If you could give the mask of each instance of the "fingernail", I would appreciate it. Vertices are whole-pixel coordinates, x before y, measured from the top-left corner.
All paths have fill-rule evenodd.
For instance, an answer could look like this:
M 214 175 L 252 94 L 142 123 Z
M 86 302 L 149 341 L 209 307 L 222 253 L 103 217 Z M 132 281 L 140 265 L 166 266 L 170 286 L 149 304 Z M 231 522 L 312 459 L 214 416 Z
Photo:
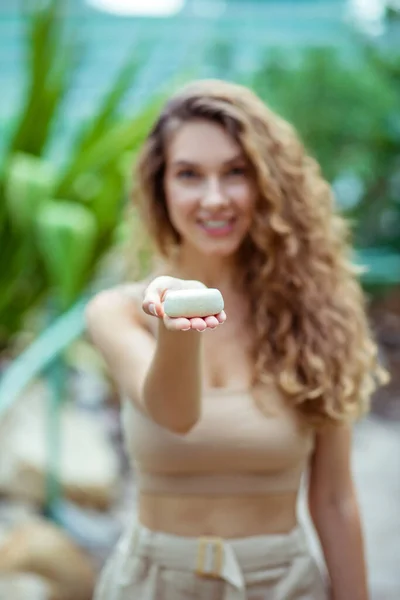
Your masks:
M 156 308 L 154 303 L 150 303 L 149 306 L 149 312 L 150 312 L 155 316 L 157 316 Z

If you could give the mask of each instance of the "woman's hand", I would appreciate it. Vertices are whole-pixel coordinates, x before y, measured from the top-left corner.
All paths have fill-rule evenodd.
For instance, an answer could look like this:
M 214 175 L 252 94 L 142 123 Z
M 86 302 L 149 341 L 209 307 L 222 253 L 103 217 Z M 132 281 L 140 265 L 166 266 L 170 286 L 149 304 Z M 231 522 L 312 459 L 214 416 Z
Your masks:
M 172 318 L 165 314 L 164 307 L 164 301 L 168 291 L 191 289 L 203 289 L 207 286 L 198 281 L 192 280 L 185 280 L 167 276 L 161 276 L 156 278 L 150 283 L 145 292 L 142 307 L 146 314 L 162 319 L 166 328 L 172 331 L 182 331 L 195 330 L 201 332 L 207 329 L 214 329 L 226 321 L 226 315 L 223 310 L 219 314 L 208 316 L 203 318 L 197 317 L 192 318 L 182 317 Z

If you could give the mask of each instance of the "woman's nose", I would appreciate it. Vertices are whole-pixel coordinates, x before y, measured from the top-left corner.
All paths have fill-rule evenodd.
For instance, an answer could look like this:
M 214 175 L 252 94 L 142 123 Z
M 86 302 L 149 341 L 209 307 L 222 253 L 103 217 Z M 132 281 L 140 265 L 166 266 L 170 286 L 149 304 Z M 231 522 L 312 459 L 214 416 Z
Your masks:
M 210 208 L 222 206 L 226 205 L 228 203 L 228 199 L 219 180 L 210 180 L 207 184 L 203 195 L 202 202 L 203 205 Z

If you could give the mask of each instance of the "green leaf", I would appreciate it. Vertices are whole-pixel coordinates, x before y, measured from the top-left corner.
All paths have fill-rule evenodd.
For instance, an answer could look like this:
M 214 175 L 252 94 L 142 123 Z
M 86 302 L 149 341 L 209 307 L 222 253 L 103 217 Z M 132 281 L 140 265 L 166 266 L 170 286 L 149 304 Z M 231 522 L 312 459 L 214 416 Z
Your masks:
M 74 301 L 84 285 L 86 271 L 92 260 L 96 243 L 97 229 L 94 217 L 89 210 L 75 203 L 60 200 L 44 206 L 38 214 L 38 243 L 44 263 L 48 272 L 50 280 L 55 288 L 61 308 L 65 309 Z
M 64 96 L 67 88 L 67 82 L 72 70 L 72 63 L 67 59 L 71 54 L 71 49 L 64 44 L 61 31 L 62 21 L 61 15 L 64 8 L 64 2 L 59 0 L 52 0 L 44 4 L 36 4 L 36 8 L 30 15 L 27 26 L 28 56 L 26 71 L 29 77 L 24 104 L 10 147 L 10 152 L 23 151 L 39 155 L 44 148 L 54 115 Z
M 132 53 L 128 60 L 117 76 L 116 80 L 106 95 L 101 106 L 98 108 L 97 112 L 87 128 L 83 131 L 75 149 L 76 157 L 80 155 L 84 152 L 103 135 L 107 128 L 116 116 L 116 114 L 122 100 L 133 84 L 138 71 L 142 63 L 142 53 Z
M 101 233 L 106 233 L 111 231 L 116 227 L 121 216 L 121 210 L 123 206 L 123 188 L 121 175 L 114 171 L 107 174 L 100 182 L 99 191 L 92 199 L 89 206 L 96 218 L 98 227 Z
M 50 163 L 42 159 L 26 154 L 18 153 L 13 155 L 7 170 L 5 180 L 5 201 L 11 220 L 17 229 L 25 236 L 29 233 L 32 223 L 36 217 L 38 210 L 45 202 L 49 200 L 53 193 L 56 181 L 56 174 L 55 170 Z
M 70 165 L 62 177 L 56 194 L 62 196 L 68 195 L 74 180 L 83 172 L 96 172 L 108 167 L 114 162 L 118 161 L 119 157 L 127 151 L 132 150 L 142 143 L 157 115 L 161 104 L 161 99 L 157 98 L 149 103 L 136 117 L 131 120 L 122 120 L 116 123 L 105 132 L 105 134 L 88 148 L 84 155 L 78 155 Z

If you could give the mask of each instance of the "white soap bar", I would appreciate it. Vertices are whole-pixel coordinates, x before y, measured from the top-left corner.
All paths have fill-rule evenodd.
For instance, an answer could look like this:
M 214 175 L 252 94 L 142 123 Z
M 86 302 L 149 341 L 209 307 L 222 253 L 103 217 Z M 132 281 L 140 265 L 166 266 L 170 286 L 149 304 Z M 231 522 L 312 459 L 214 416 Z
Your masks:
M 224 303 L 222 295 L 218 289 L 209 288 L 199 289 L 192 289 L 173 291 L 167 292 L 164 304 L 164 311 L 170 317 L 204 317 L 220 313 L 224 308 Z

